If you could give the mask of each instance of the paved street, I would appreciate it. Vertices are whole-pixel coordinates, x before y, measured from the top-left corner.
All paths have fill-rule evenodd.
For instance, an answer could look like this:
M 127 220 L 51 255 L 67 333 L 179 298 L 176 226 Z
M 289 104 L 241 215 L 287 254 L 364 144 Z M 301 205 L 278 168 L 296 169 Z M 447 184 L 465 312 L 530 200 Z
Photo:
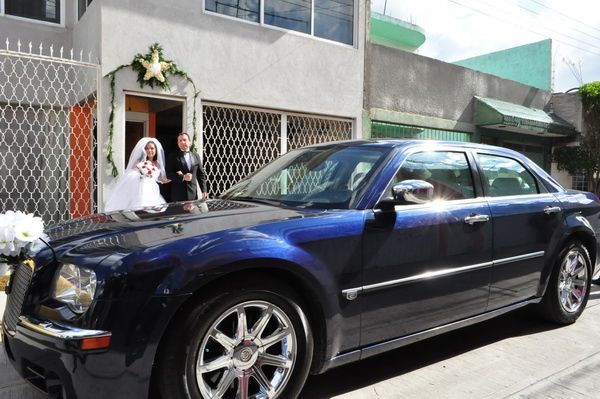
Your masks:
M 301 399 L 337 398 L 341 399 L 432 398 L 545 398 L 600 398 L 600 287 L 595 286 L 586 310 L 577 323 L 571 326 L 560 328 L 533 318 L 524 310 L 422 342 L 396 351 L 333 370 L 323 375 L 310 377 Z M 18 377 L 7 362 L 4 353 L 0 350 L 0 399 L 40 399 L 44 398 Z M 4 296 L 0 294 L 0 309 L 4 308 Z

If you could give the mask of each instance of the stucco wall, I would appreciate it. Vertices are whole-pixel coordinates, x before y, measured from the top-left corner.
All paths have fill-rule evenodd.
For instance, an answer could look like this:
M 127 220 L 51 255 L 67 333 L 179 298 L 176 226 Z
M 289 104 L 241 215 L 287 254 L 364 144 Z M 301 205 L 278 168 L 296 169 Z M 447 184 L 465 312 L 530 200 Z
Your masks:
M 550 99 L 550 93 L 522 84 L 419 55 L 370 44 L 367 50 L 367 57 L 365 89 L 365 108 L 370 110 L 375 109 L 385 109 L 405 116 L 407 121 L 414 115 L 431 118 L 430 127 L 450 128 L 444 121 L 460 126 L 460 130 L 475 132 L 475 127 L 472 122 L 473 112 L 473 95 L 488 97 L 526 106 L 543 109 Z
M 357 48 L 324 41 L 315 38 L 204 13 L 201 0 L 182 0 L 167 3 L 156 0 L 145 1 L 142 8 L 136 0 L 103 0 L 102 5 L 102 73 L 107 73 L 119 65 L 130 62 L 137 52 L 146 53 L 150 44 L 160 42 L 167 57 L 173 60 L 193 78 L 201 91 L 201 99 L 305 112 L 359 118 L 362 110 L 362 85 L 364 73 L 364 3 L 361 1 Z
M 99 3 L 101 41 L 100 46 L 102 76 L 121 65 L 129 64 L 137 53 L 146 54 L 151 43 L 158 42 L 163 46 L 165 57 L 172 60 L 193 79 L 201 93 L 196 109 L 198 117 L 198 132 L 202 130 L 201 101 L 212 101 L 258 107 L 350 118 L 355 119 L 355 129 L 360 131 L 362 116 L 362 92 L 364 73 L 365 6 L 361 1 L 357 20 L 358 32 L 355 46 L 346 46 L 291 32 L 256 25 L 203 12 L 201 0 L 180 0 L 167 3 L 155 0 L 147 0 L 142 8 L 136 0 L 104 0 Z M 140 88 L 131 69 L 123 69 L 116 75 L 114 135 L 113 144 L 116 166 L 122 169 L 124 162 L 125 93 L 151 93 L 159 95 L 172 95 L 187 99 L 185 112 L 186 130 L 192 133 L 192 87 L 177 77 L 171 77 L 171 90 Z M 103 149 L 107 142 L 110 90 L 107 79 L 103 79 L 101 86 L 101 99 L 99 117 L 99 143 Z M 99 185 L 104 188 L 112 180 L 104 153 L 98 158 Z
M 21 50 L 28 51 L 28 43 L 32 42 L 34 52 L 39 53 L 39 46 L 41 42 L 46 49 L 52 44 L 56 55 L 61 46 L 66 49 L 70 50 L 72 46 L 72 41 L 71 28 L 75 13 L 74 3 L 71 1 L 66 1 L 67 5 L 64 11 L 64 18 L 66 22 L 63 27 L 57 24 L 43 23 L 34 20 L 17 18 L 4 15 L 0 17 L 0 48 L 6 49 L 5 41 L 7 37 L 11 43 L 10 50 L 17 50 L 17 41 L 20 40 L 22 45 Z
M 583 127 L 582 110 L 582 106 L 580 94 L 577 91 L 572 93 L 553 93 L 551 101 L 554 113 L 574 126 L 578 131 L 582 132 Z
M 91 62 L 96 63 L 100 63 L 101 57 L 100 47 L 101 39 L 101 2 L 97 1 L 93 1 L 88 7 L 83 16 L 74 25 L 72 29 L 72 34 L 73 46 L 76 50 L 81 48 L 86 54 L 91 53 Z

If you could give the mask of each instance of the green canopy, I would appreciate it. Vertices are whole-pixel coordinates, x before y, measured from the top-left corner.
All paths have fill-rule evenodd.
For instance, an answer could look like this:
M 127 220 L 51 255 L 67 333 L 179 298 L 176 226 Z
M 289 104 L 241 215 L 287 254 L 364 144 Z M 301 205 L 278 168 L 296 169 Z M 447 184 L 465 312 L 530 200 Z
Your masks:
M 545 135 L 549 137 L 566 137 L 576 135 L 577 131 L 572 125 L 552 113 L 548 113 L 542 110 L 511 103 L 494 99 L 475 96 L 474 113 L 474 123 L 478 126 L 520 133 Z

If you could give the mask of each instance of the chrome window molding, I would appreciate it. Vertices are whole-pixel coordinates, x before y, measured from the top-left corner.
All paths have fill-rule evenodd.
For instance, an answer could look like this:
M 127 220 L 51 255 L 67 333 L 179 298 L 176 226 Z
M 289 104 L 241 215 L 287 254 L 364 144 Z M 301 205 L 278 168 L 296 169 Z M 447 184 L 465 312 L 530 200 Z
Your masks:
M 342 290 L 342 294 L 346 299 L 351 300 L 355 299 L 359 293 L 367 292 L 403 285 L 434 278 L 444 277 L 477 270 L 488 268 L 496 265 L 500 265 L 514 262 L 542 257 L 545 255 L 545 250 L 506 258 L 476 264 L 454 268 L 449 268 L 433 271 L 426 272 L 421 274 L 393 280 Z

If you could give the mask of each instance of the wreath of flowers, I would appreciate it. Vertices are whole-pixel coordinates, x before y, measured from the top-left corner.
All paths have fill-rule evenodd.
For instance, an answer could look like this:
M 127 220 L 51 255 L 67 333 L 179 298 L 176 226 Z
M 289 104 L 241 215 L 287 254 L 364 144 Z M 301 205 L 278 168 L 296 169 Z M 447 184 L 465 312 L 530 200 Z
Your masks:
M 131 64 L 132 69 L 138 73 L 137 80 L 141 87 L 147 84 L 153 89 L 155 85 L 165 90 L 169 89 L 168 73 L 177 75 L 179 71 L 178 67 L 170 60 L 165 59 L 163 55 L 163 48 L 157 43 L 155 43 L 150 46 L 149 53 L 143 55 L 138 53 Z
M 197 126 L 196 103 L 199 93 L 193 80 L 172 61 L 164 58 L 162 46 L 158 43 L 154 43 L 149 48 L 149 52 L 144 55 L 139 53 L 134 56 L 133 61 L 129 64 L 121 65 L 104 76 L 109 79 L 111 92 L 111 107 L 108 124 L 108 141 L 106 149 L 106 157 L 111 169 L 112 176 L 116 177 L 119 173 L 114 160 L 113 146 L 114 122 L 114 116 L 116 111 L 115 98 L 115 73 L 124 68 L 130 67 L 138 74 L 137 81 L 142 89 L 146 84 L 152 88 L 157 87 L 167 91 L 170 87 L 169 80 L 169 75 L 181 77 L 187 81 L 192 85 L 194 91 L 193 98 L 193 105 L 192 126 L 193 130 L 191 151 L 196 151 L 196 145 L 195 147 Z

